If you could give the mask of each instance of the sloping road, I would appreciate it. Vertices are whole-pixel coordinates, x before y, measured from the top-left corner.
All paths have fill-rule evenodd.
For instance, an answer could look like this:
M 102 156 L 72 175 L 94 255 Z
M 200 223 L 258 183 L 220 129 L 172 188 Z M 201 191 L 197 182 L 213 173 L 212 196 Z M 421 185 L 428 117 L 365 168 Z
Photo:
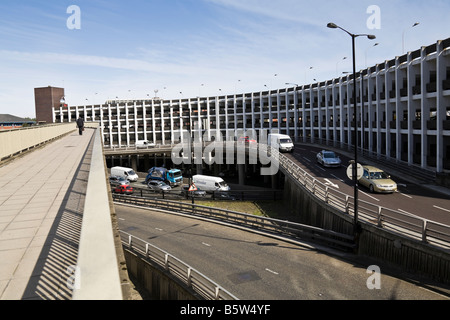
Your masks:
M 367 273 L 367 268 L 372 264 L 368 261 L 358 260 L 354 255 L 331 251 L 323 251 L 310 244 L 295 244 L 230 227 L 182 216 L 115 204 L 120 229 L 144 240 L 170 253 L 193 267 L 207 276 L 242 300 L 386 300 L 390 299 L 409 300 L 433 300 L 450 299 L 450 290 L 446 289 L 446 295 L 439 294 L 389 274 L 387 267 L 379 266 L 381 271 L 380 280 L 381 289 L 370 290 L 367 286 L 368 279 L 374 280 L 369 283 L 376 284 L 372 273 Z

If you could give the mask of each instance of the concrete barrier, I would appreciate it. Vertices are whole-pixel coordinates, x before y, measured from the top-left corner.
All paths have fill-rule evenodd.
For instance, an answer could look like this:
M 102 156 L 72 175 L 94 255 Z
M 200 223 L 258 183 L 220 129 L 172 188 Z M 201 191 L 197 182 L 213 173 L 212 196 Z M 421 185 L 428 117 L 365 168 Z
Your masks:
M 56 125 L 37 126 L 19 129 L 0 131 L 0 160 L 10 157 L 39 145 L 75 130 L 76 129 L 74 124 L 60 124 Z
M 106 177 L 102 143 L 99 130 L 96 130 L 89 175 L 86 196 L 81 232 L 77 265 L 77 269 L 75 275 L 75 287 L 73 293 L 73 300 L 121 300 L 123 299 L 113 226 L 112 221 L 110 205 L 110 199 Z
M 125 258 L 129 275 L 138 283 L 142 289 L 144 289 L 151 300 L 201 300 L 194 291 L 189 289 L 186 285 L 179 283 L 177 279 L 166 272 L 156 265 L 152 264 L 129 250 L 124 249 Z
M 38 146 L 76 130 L 76 123 L 64 123 L 62 124 L 56 124 L 40 126 L 35 126 L 18 129 L 6 130 L 0 131 L 0 161 Z M 98 123 L 86 123 L 86 127 L 96 128 L 98 127 Z

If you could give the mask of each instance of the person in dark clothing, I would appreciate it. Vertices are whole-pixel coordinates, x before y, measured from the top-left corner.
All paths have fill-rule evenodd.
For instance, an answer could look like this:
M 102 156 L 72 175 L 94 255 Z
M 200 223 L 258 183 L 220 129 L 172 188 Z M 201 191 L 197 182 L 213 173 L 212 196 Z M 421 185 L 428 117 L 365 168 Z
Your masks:
M 76 122 L 77 124 L 77 126 L 79 130 L 79 135 L 82 135 L 82 133 L 84 129 L 84 120 L 80 117 L 79 117 Z

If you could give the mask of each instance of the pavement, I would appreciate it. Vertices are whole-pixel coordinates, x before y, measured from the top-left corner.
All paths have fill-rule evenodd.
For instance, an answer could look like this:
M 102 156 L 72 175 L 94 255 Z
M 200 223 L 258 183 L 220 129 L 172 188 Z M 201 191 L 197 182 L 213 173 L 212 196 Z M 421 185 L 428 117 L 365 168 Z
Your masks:
M 72 296 L 73 267 L 77 262 L 78 248 L 87 182 L 88 178 L 94 130 L 88 128 L 81 136 L 75 131 L 10 161 L 5 165 L 0 165 L 1 184 L 0 189 L 0 300 L 70 300 Z

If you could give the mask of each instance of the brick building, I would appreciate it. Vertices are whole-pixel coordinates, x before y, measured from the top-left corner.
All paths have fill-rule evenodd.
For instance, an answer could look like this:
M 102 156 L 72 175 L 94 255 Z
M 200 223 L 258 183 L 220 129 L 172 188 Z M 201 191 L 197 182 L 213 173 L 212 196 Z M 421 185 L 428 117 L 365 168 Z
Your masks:
M 59 88 L 48 86 L 49 87 L 36 88 L 34 89 L 35 95 L 35 101 L 36 121 L 39 122 L 53 123 L 53 108 L 60 108 L 60 100 L 65 97 L 64 88 Z

